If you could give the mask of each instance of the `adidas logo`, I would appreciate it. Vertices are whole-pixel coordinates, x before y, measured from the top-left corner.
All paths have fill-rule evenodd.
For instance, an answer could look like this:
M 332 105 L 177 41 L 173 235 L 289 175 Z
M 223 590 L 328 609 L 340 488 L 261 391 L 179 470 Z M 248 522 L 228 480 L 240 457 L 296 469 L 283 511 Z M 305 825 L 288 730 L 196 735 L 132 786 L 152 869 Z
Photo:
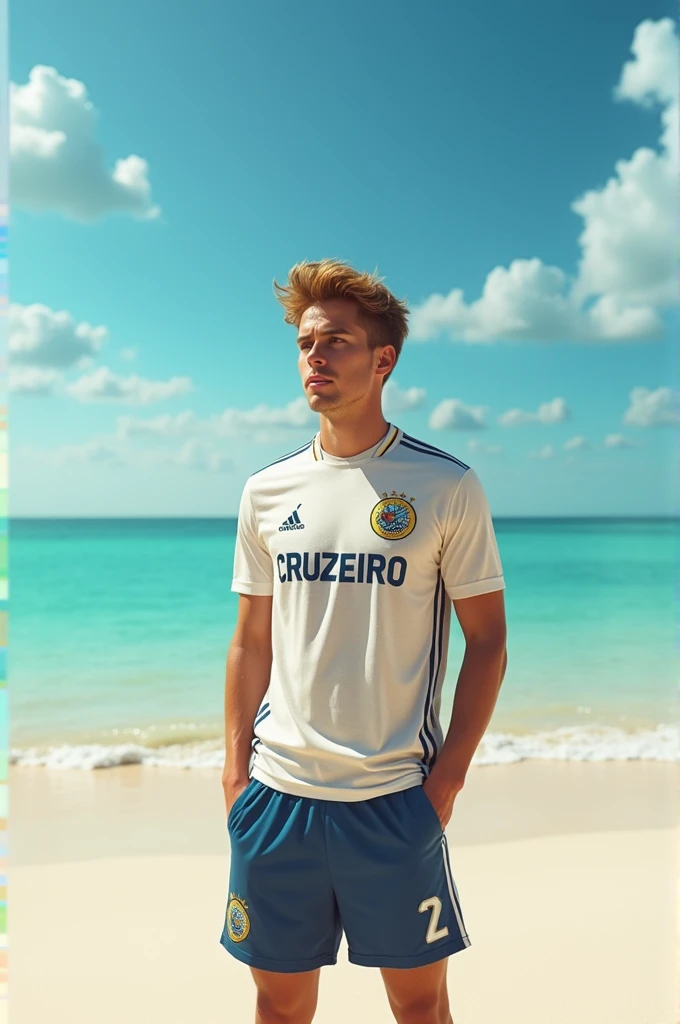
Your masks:
M 301 502 L 288 518 L 287 518 L 279 528 L 280 532 L 291 530 L 300 530 L 305 528 L 304 524 L 301 521 L 297 510 L 301 507 Z

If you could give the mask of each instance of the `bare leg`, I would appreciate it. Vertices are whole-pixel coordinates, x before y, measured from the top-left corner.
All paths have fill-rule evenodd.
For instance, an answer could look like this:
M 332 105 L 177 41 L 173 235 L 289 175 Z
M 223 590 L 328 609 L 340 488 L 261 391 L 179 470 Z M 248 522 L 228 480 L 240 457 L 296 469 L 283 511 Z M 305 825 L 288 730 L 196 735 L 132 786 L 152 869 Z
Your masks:
M 250 968 L 257 988 L 257 1000 L 255 1024 L 311 1024 L 317 1005 L 320 970 L 295 973 L 280 973 Z
M 432 964 L 417 968 L 404 969 L 382 968 L 381 971 L 391 1009 L 398 1024 L 453 1024 L 450 1012 L 447 985 L 447 973 L 448 957 Z

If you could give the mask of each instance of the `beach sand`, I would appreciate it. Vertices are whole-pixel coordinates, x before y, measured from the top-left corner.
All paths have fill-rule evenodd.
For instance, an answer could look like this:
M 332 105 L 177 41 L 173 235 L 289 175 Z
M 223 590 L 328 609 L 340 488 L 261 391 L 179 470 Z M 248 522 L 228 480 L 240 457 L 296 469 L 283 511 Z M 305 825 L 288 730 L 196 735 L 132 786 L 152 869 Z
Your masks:
M 514 765 L 471 768 L 447 829 L 452 867 L 472 945 L 449 959 L 449 986 L 454 1024 L 678 1024 L 678 765 L 649 762 L 582 763 L 529 761 Z M 253 1024 L 254 989 L 249 970 L 218 945 L 227 898 L 229 849 L 219 771 L 126 767 L 99 771 L 49 771 L 27 768 L 10 768 L 9 861 L 9 1005 L 11 1024 L 112 1024 L 124 1021 L 134 1024 Z M 388 1024 L 392 1020 L 378 970 L 348 964 L 344 939 L 336 966 L 322 968 L 317 1024 Z

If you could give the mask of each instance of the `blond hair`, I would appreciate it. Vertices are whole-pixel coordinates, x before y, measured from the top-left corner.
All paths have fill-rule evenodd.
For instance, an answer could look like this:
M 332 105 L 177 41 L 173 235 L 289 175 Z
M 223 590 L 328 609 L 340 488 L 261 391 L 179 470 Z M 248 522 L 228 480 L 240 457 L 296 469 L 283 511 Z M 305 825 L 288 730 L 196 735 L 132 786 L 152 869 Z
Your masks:
M 395 347 L 397 360 L 408 332 L 407 319 L 409 312 L 406 300 L 398 300 L 382 283 L 376 273 L 359 272 L 343 261 L 332 259 L 324 259 L 320 261 L 303 261 L 294 265 L 289 272 L 287 286 L 282 286 L 273 281 L 276 297 L 285 309 L 284 321 L 298 327 L 304 311 L 316 302 L 338 298 L 352 299 L 359 306 L 357 319 L 368 335 L 369 349 L 389 345 Z M 383 385 L 390 375 L 391 371 L 383 377 Z

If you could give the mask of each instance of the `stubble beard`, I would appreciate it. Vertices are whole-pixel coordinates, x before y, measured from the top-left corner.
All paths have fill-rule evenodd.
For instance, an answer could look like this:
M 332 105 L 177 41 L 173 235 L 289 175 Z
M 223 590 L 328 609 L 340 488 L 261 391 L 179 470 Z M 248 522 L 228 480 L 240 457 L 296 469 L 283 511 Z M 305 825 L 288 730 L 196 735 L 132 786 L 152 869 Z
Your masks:
M 312 411 L 324 417 L 331 423 L 339 422 L 352 415 L 352 412 L 355 406 L 361 403 L 364 396 L 360 395 L 352 396 L 346 396 L 338 395 L 326 397 L 322 395 L 316 395 L 317 401 L 313 404 L 309 402 Z

